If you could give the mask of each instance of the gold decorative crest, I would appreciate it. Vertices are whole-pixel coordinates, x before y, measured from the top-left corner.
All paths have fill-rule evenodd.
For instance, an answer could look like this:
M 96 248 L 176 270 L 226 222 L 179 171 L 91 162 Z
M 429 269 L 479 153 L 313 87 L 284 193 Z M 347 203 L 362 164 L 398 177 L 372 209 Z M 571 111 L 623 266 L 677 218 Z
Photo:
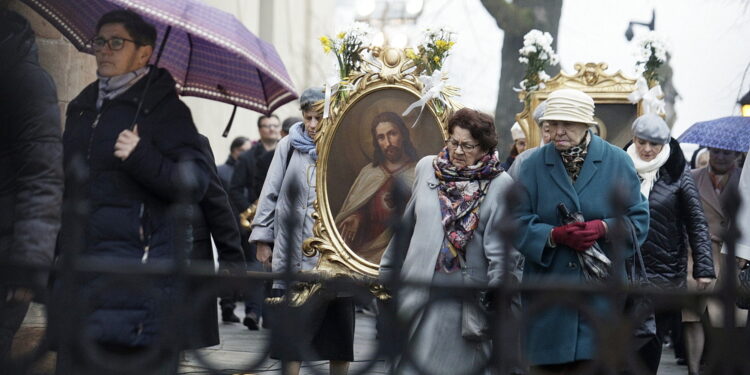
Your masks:
M 601 137 L 618 145 L 628 138 L 629 126 L 633 119 L 643 113 L 641 102 L 632 105 L 628 100 L 628 95 L 636 89 L 636 79 L 625 76 L 621 71 L 611 74 L 604 72 L 609 68 L 607 63 L 575 63 L 576 72 L 571 75 L 562 72 L 545 83 L 545 88 L 534 91 L 530 93 L 523 91 L 519 93 L 519 99 L 525 102 L 525 107 L 523 111 L 516 115 L 516 120 L 521 126 L 527 136 L 527 144 L 535 146 L 540 144 L 541 137 L 540 128 L 533 122 L 532 115 L 537 106 L 548 97 L 551 92 L 563 88 L 574 88 L 585 92 L 593 98 L 596 105 L 598 118 L 600 123 L 597 128 Z M 600 112 L 613 112 L 606 114 L 607 120 L 601 120 Z M 627 106 L 632 106 L 631 112 Z

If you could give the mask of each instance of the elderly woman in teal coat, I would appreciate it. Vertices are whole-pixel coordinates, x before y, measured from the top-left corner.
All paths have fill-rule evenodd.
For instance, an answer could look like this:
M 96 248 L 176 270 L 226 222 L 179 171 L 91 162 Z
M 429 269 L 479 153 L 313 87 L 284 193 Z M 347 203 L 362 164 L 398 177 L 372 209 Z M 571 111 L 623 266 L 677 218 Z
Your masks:
M 610 269 L 609 275 L 622 275 L 624 281 L 625 270 L 622 262 L 615 262 L 615 256 L 630 257 L 646 238 L 649 219 L 648 203 L 640 192 L 640 183 L 632 162 L 625 152 L 594 135 L 588 128 L 594 124 L 594 103 L 591 97 L 579 90 L 561 89 L 550 94 L 542 121 L 549 122 L 553 142 L 544 146 L 525 161 L 521 168 L 519 180 L 524 187 L 517 213 L 519 225 L 515 246 L 525 257 L 526 261 L 522 283 L 531 285 L 546 284 L 557 285 L 590 283 L 591 278 L 585 277 L 578 255 L 597 243 L 605 255 L 623 268 L 617 272 Z M 545 303 L 543 294 L 523 293 L 522 300 L 526 321 L 523 332 L 524 350 L 531 367 L 531 374 L 558 374 L 577 373 L 597 356 L 597 349 L 606 343 L 595 342 L 597 334 L 585 311 L 590 311 L 605 323 L 622 308 L 605 297 L 591 296 L 584 299 L 587 306 L 566 306 L 553 302 L 532 314 L 529 310 L 539 303 Z M 635 236 L 628 235 L 621 247 L 609 242 L 608 232 L 616 225 L 617 215 L 610 199 L 616 187 L 624 190 L 625 208 L 624 217 L 631 225 L 624 226 L 635 232 Z M 557 206 L 563 202 L 571 212 L 581 212 L 585 221 L 564 225 L 559 215 Z M 633 237 L 639 243 L 633 244 Z

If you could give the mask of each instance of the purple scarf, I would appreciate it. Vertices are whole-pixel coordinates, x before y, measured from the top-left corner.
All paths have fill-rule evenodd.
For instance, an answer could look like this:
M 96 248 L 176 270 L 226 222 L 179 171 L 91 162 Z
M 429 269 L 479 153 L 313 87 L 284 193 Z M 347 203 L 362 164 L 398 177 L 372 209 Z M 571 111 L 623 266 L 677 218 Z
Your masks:
M 478 227 L 479 221 L 478 210 L 492 179 L 504 171 L 499 160 L 496 152 L 488 153 L 478 160 L 476 164 L 459 169 L 450 162 L 447 148 L 444 148 L 437 156 L 433 163 L 436 177 L 439 181 L 438 192 L 445 238 L 441 247 L 436 266 L 436 270 L 441 272 L 450 273 L 460 269 L 459 256 L 465 256 L 465 248 L 473 236 L 474 230 Z

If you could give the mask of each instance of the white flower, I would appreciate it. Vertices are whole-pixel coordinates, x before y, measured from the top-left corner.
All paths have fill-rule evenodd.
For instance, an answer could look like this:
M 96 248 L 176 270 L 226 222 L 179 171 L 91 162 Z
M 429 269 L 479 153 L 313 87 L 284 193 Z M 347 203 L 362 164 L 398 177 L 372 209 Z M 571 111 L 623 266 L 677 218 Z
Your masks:
M 537 48 L 533 45 L 528 45 L 530 46 L 525 46 L 519 50 L 519 54 L 526 56 L 528 56 L 532 54 L 537 52 Z
M 522 57 L 518 57 L 520 58 L 518 59 L 520 63 L 527 64 L 529 63 L 529 61 L 527 57 L 521 56 Z
M 542 81 L 548 81 L 551 77 L 544 71 L 539 71 L 538 74 L 539 79 Z
M 667 43 L 663 37 L 654 31 L 650 31 L 636 38 L 635 44 L 639 50 L 636 55 L 639 62 L 643 63 L 649 60 L 652 54 L 660 62 L 666 62 L 667 54 L 669 49 Z
M 556 54 L 552 54 L 552 55 L 550 59 L 550 65 L 554 66 L 558 64 L 559 62 L 559 56 Z

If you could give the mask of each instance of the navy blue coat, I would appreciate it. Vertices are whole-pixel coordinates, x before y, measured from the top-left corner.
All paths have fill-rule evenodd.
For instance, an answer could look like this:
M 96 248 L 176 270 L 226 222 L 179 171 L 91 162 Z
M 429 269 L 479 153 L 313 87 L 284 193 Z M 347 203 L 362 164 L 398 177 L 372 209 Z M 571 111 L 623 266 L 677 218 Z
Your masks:
M 82 224 L 64 218 L 57 249 L 62 256 L 79 250 L 72 225 L 83 225 L 85 235 L 79 252 L 82 258 L 125 269 L 144 263 L 168 265 L 178 257 L 177 248 L 187 250 L 188 237 L 177 242 L 177 220 L 171 207 L 179 201 L 196 204 L 204 197 L 209 180 L 209 164 L 201 150 L 198 135 L 189 110 L 176 94 L 174 80 L 166 70 L 151 68 L 155 76 L 146 96 L 137 122 L 140 141 L 125 162 L 114 156 L 114 146 L 119 134 L 130 126 L 147 79 L 143 78 L 127 91 L 114 99 L 105 101 L 101 109 L 97 111 L 98 82 L 89 85 L 69 104 L 63 137 L 66 186 L 64 201 L 68 202 L 74 194 L 82 194 L 88 201 L 87 217 Z M 77 289 L 88 303 L 90 311 L 84 319 L 84 331 L 100 342 L 131 346 L 149 345 L 155 340 L 163 324 L 165 308 L 174 305 L 175 281 L 170 277 L 142 278 L 143 283 L 109 284 L 110 278 L 88 274 Z M 82 171 L 87 177 L 84 184 L 72 184 L 70 178 Z
M 626 219 L 632 223 L 640 247 L 647 235 L 649 220 L 648 203 L 640 192 L 640 183 L 632 161 L 624 151 L 591 134 L 592 138 L 584 164 L 576 182 L 572 183 L 553 144 L 546 145 L 532 155 L 522 164 L 518 180 L 524 187 L 517 215 L 519 225 L 515 242 L 516 248 L 526 257 L 522 283 L 537 285 L 581 284 L 585 283 L 575 250 L 563 245 L 549 247 L 547 241 L 552 229 L 562 224 L 557 212 L 557 205 L 562 202 L 573 212 L 581 212 L 586 220 L 603 219 L 611 229 L 615 227 L 615 216 L 610 199 L 613 189 L 618 186 L 625 190 Z M 538 303 L 546 303 L 537 295 L 526 293 L 521 298 L 526 319 L 523 338 L 527 357 L 533 365 L 555 364 L 595 358 L 595 334 L 593 326 L 579 310 L 555 304 L 547 305 L 532 315 L 528 312 Z M 585 297 L 586 306 L 581 306 L 606 322 L 613 306 L 604 297 Z M 618 249 L 610 242 L 600 239 L 599 244 L 610 259 L 614 260 Z M 629 236 L 621 248 L 625 251 L 623 257 L 630 257 L 635 249 Z M 624 276 L 624 264 L 619 271 Z

